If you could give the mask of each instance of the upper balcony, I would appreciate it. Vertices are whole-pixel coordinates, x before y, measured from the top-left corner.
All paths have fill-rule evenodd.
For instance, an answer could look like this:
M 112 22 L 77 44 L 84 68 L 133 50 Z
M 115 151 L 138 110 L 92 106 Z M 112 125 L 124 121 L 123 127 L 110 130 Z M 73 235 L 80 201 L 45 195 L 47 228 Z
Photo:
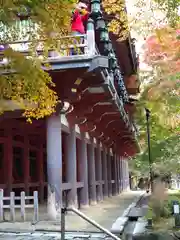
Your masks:
M 119 60 L 116 55 L 105 21 L 101 13 L 99 1 L 92 1 L 90 17 L 87 24 L 87 30 L 86 34 L 79 36 L 66 36 L 60 39 L 55 39 L 56 43 L 54 48 L 46 48 L 46 39 L 40 39 L 32 55 L 31 48 L 33 40 L 19 40 L 15 42 L 2 43 L 0 55 L 1 59 L 0 64 L 0 74 L 4 74 L 15 73 L 15 70 L 7 68 L 9 61 L 4 55 L 4 50 L 9 47 L 18 52 L 25 55 L 28 59 L 34 57 L 40 60 L 42 69 L 50 74 L 55 85 L 55 89 L 61 101 L 59 109 L 60 113 L 65 113 L 69 121 L 78 124 L 83 131 L 88 131 L 93 136 L 97 137 L 108 146 L 114 146 L 117 148 L 121 144 L 120 154 L 124 156 L 128 155 L 131 156 L 137 152 L 138 147 L 136 141 L 136 132 L 132 121 L 132 117 L 134 109 L 132 105 L 129 101 L 129 95 L 124 81 L 126 76 L 122 73 L 119 64 Z M 26 27 L 19 28 L 19 36 L 23 35 L 26 30 Z M 125 56 L 121 59 L 125 66 L 132 63 L 127 61 Z M 22 20 L 16 26 L 22 25 Z

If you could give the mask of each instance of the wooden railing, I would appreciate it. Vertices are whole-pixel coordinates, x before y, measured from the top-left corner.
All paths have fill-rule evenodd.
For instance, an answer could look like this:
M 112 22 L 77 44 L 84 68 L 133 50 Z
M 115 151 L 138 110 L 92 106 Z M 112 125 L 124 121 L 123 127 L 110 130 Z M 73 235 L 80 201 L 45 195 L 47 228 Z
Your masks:
M 45 46 L 47 42 L 47 39 L 45 40 L 36 41 L 22 40 L 10 42 L 1 43 L 0 46 L 0 64 L 3 65 L 1 64 L 7 65 L 8 61 L 6 57 L 5 59 L 4 52 L 7 48 L 10 48 L 25 55 L 25 56 L 30 57 L 32 56 L 32 53 L 30 53 L 30 46 L 33 46 L 37 44 L 37 46 L 35 49 L 35 53 L 33 53 L 33 56 L 38 57 L 43 60 L 44 60 L 45 56 L 45 52 L 49 52 L 48 53 L 46 57 L 50 59 L 56 59 L 65 57 L 82 56 L 92 56 L 97 54 L 97 51 L 95 41 L 95 35 L 94 28 L 89 28 L 91 29 L 87 30 L 86 34 L 65 36 L 59 39 L 53 40 L 53 44 L 57 46 L 53 49 L 51 48 L 47 50 Z
M 11 221 L 14 222 L 16 218 L 15 217 L 15 209 L 20 209 L 21 211 L 21 217 L 24 222 L 26 218 L 26 208 L 30 209 L 29 208 L 34 210 L 34 217 L 33 221 L 38 221 L 38 192 L 36 191 L 34 191 L 33 196 L 26 196 L 24 190 L 23 193 L 22 191 L 20 196 L 15 196 L 15 194 L 14 192 L 10 192 L 10 196 L 8 197 L 4 196 L 4 192 L 3 189 L 0 189 L 0 221 L 4 221 L 5 219 L 4 209 L 9 209 L 10 211 Z M 33 204 L 26 204 L 26 200 L 33 200 Z M 20 204 L 16 204 L 15 201 L 18 200 L 20 201 Z M 9 203 L 5 205 L 5 201 L 9 201 Z

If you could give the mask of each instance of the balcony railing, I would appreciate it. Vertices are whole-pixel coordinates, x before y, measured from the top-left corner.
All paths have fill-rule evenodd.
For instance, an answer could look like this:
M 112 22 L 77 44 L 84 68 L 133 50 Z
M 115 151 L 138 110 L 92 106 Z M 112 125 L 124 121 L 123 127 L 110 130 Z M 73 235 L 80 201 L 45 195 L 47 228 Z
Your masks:
M 87 26 L 87 30 L 86 34 L 78 35 L 70 35 L 55 39 L 58 34 L 52 33 L 49 39 L 44 39 L 46 40 L 39 39 L 38 34 L 38 25 L 28 20 L 24 21 L 17 21 L 9 27 L 3 26 L 5 25 L 0 24 L 0 64 L 7 64 L 7 60 L 4 56 L 4 51 L 8 48 L 12 48 L 13 50 L 21 53 L 28 57 L 32 57 L 32 51 L 30 54 L 30 50 L 35 46 L 33 54 L 34 57 L 37 57 L 43 60 L 45 58 L 56 59 L 65 57 L 82 56 L 92 56 L 97 54 L 95 40 L 95 33 L 92 21 L 88 21 Z M 47 41 L 52 43 L 50 44 L 56 47 L 47 49 Z M 35 38 L 37 40 L 31 40 Z
M 56 41 L 56 45 L 57 47 L 53 49 L 53 48 L 49 49 L 48 52 L 47 56 L 45 58 L 45 41 L 41 41 L 37 46 L 35 50 L 35 53 L 33 53 L 34 57 L 37 57 L 42 60 L 55 59 L 66 57 L 81 56 L 92 56 L 97 54 L 97 51 L 95 47 L 95 42 L 88 41 L 88 31 L 87 34 L 75 36 L 67 36 L 62 39 L 60 39 Z M 1 59 L 0 64 L 7 64 L 8 62 L 7 58 L 4 55 L 4 51 L 8 48 L 14 49 L 13 50 L 21 53 L 27 57 L 32 57 L 31 50 L 30 52 L 31 46 L 33 43 L 34 45 L 33 41 L 24 41 L 26 40 L 22 41 L 9 42 L 3 45 L 0 45 L 0 55 Z

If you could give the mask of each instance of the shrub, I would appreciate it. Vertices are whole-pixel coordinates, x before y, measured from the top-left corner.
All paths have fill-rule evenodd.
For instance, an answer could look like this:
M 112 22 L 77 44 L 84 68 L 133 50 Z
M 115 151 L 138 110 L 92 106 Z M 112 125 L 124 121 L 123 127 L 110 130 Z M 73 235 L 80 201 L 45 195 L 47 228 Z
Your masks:
M 164 200 L 160 200 L 160 199 L 154 197 L 154 198 L 152 197 L 150 201 L 148 211 L 146 217 L 149 218 L 153 218 L 151 219 L 155 222 L 157 222 L 162 218 L 168 218 L 172 216 L 173 212 L 173 201 L 177 201 L 180 206 L 180 194 L 177 193 L 177 194 L 168 195 L 168 198 Z

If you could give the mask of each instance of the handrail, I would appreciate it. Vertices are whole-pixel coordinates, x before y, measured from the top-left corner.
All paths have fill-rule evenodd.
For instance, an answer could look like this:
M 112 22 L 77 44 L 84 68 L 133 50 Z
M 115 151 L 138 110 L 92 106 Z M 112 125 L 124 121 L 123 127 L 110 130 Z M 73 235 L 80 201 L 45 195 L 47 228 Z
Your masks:
M 61 39 L 56 39 L 57 43 L 59 44 L 57 48 L 52 48 L 48 49 L 48 59 L 57 58 L 55 59 L 70 56 L 78 55 L 82 56 L 82 55 L 86 56 L 91 55 L 96 55 L 98 54 L 98 50 L 96 46 L 93 47 L 96 47 L 92 49 L 93 46 L 92 43 L 91 39 L 88 39 L 88 33 L 90 36 L 91 32 L 89 31 L 88 30 L 86 34 L 65 36 L 62 38 L 67 39 L 72 39 L 73 41 L 77 38 L 80 39 L 78 38 L 84 39 L 84 42 L 81 42 L 82 40 L 79 42 L 73 44 L 72 42 L 63 45 L 58 43 Z M 31 40 L 21 40 L 19 41 L 9 42 L 5 44 L 1 44 L 1 46 L 9 46 L 16 51 L 21 53 L 25 56 L 29 56 L 30 50 L 28 45 L 32 43 L 37 41 Z M 43 52 L 44 54 L 44 44 L 43 44 L 45 40 L 44 41 L 43 39 L 39 41 L 35 51 L 36 56 L 39 57 L 44 57 Z M 0 61 L 0 64 L 7 64 L 7 60 L 8 59 L 4 58 Z M 0 51 L 0 57 L 3 57 L 6 48 L 1 50 Z M 72 54 L 71 55 L 71 51 L 76 52 Z
M 95 227 L 100 230 L 104 233 L 108 235 L 110 237 L 112 237 L 112 239 L 117 240 L 121 240 L 121 239 L 112 233 L 108 230 L 103 227 L 95 221 L 88 217 L 80 211 L 78 209 L 71 207 L 73 208 L 62 208 L 61 211 L 61 240 L 65 240 L 65 215 L 67 211 L 69 211 L 73 212 L 86 221 Z
M 1 42 L 0 45 L 6 45 L 21 44 L 29 43 L 44 42 L 48 40 L 49 39 L 37 39 L 35 40 L 20 40 L 9 42 Z M 85 38 L 87 34 L 81 34 L 77 35 L 71 35 L 63 36 L 59 38 L 55 38 L 52 40 L 59 41 L 63 39 L 74 38 L 78 38 L 83 37 Z

